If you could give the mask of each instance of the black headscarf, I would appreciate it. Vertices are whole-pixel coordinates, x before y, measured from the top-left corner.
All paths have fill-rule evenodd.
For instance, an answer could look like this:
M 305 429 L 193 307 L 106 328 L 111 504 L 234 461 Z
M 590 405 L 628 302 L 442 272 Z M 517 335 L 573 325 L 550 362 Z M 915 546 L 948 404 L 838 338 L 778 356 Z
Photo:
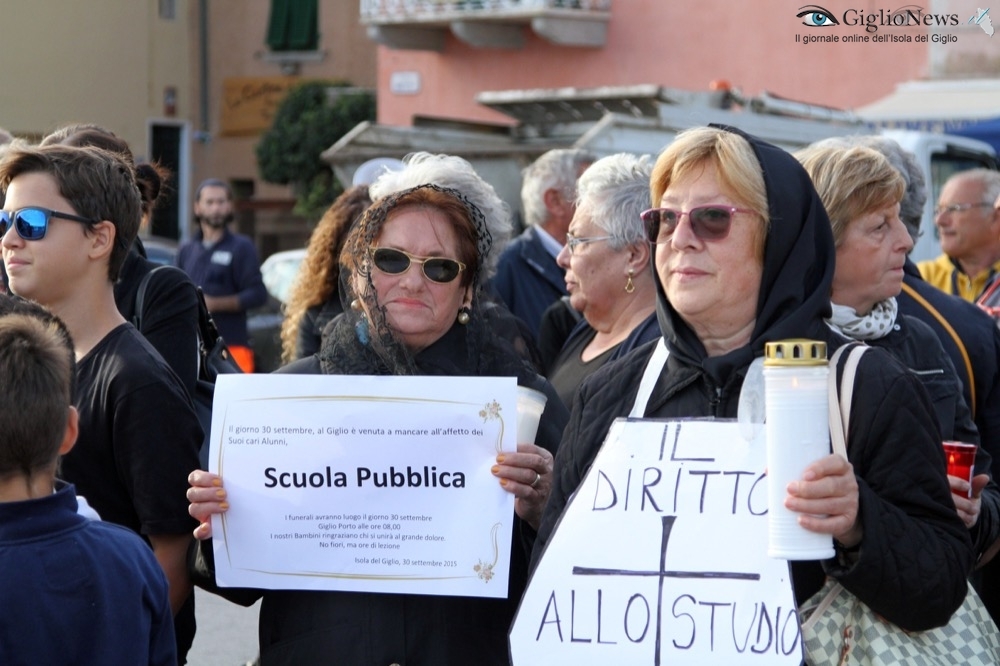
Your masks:
M 789 153 L 733 127 L 713 124 L 712 127 L 739 135 L 748 141 L 762 169 L 770 221 L 766 240 L 755 324 L 749 344 L 721 356 L 709 357 L 700 340 L 669 303 L 657 275 L 657 314 L 661 330 L 671 352 L 689 364 L 701 367 L 720 385 L 725 384 L 733 372 L 748 366 L 755 356 L 763 355 L 764 342 L 805 337 L 822 340 L 831 339 L 823 320 L 830 316 L 830 296 L 835 264 L 835 244 L 826 211 L 806 171 Z

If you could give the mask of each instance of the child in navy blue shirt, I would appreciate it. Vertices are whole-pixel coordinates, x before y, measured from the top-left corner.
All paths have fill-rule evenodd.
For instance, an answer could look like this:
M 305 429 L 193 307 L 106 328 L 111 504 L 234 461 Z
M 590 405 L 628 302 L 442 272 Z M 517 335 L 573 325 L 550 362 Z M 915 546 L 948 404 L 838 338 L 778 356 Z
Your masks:
M 3 602 L 0 606 L 0 664 L 176 664 L 176 649 L 166 578 L 149 547 L 127 528 L 88 519 L 78 513 L 74 486 L 55 479 L 59 457 L 72 449 L 78 433 L 78 415 L 72 404 L 75 370 L 74 349 L 68 333 L 59 320 L 39 306 L 0 295 L 0 327 L 0 385 L 8 389 L 4 408 L 0 410 L 0 586 Z

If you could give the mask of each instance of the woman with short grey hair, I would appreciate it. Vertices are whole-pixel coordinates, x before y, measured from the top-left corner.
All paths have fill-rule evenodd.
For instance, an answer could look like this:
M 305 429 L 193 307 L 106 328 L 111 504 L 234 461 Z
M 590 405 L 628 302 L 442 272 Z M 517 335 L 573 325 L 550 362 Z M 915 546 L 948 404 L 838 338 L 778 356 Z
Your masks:
M 577 183 L 577 207 L 566 237 L 566 244 L 556 260 L 566 271 L 566 283 L 571 306 L 581 312 L 587 323 L 575 329 L 550 367 L 549 378 L 566 405 L 571 405 L 577 389 L 584 379 L 612 359 L 633 332 L 644 324 L 655 335 L 655 286 L 650 266 L 650 248 L 640 214 L 650 206 L 649 181 L 651 166 L 649 158 L 620 153 L 600 159 L 584 172 Z

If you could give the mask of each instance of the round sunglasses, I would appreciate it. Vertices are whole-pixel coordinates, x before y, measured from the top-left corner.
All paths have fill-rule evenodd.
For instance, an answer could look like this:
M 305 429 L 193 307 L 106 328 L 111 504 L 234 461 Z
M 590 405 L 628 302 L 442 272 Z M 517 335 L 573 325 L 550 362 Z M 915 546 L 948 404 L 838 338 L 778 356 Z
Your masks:
M 381 272 L 392 275 L 398 275 L 406 272 L 410 267 L 411 263 L 419 263 L 426 278 L 434 282 L 443 284 L 451 282 L 466 268 L 465 264 L 456 260 L 439 257 L 419 257 L 397 249 L 389 248 L 371 248 L 370 253 L 374 266 Z
M 693 208 L 687 212 L 668 208 L 656 208 L 643 211 L 640 216 L 645 226 L 648 240 L 653 243 L 668 243 L 683 216 L 687 215 L 694 235 L 704 241 L 716 241 L 725 239 L 730 231 L 733 216 L 737 213 L 751 213 L 755 211 L 726 205 L 706 205 Z
M 43 239 L 47 231 L 51 218 L 56 218 L 74 221 L 89 225 L 96 225 L 97 221 L 71 214 L 55 211 L 40 207 L 26 207 L 14 211 L 0 210 L 0 238 L 5 235 L 12 225 L 19 237 L 27 241 L 34 241 Z

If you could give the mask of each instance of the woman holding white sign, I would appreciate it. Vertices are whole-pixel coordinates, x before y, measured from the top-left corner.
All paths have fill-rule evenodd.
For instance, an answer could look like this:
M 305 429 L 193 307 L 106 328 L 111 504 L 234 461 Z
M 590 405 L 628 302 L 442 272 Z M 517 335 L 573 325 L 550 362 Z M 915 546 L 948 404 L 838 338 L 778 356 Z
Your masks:
M 658 286 L 657 311 L 663 338 L 598 371 L 581 387 L 556 462 L 552 493 L 543 517 L 533 558 L 541 558 L 560 515 L 596 455 L 614 418 L 629 415 L 637 401 L 641 379 L 657 344 L 670 352 L 653 382 L 642 415 L 649 418 L 736 417 L 741 388 L 754 359 L 763 356 L 765 342 L 795 338 L 824 340 L 832 351 L 846 342 L 823 321 L 829 316 L 835 249 L 827 214 L 804 169 L 788 153 L 731 127 L 714 126 L 684 131 L 658 158 L 651 180 L 652 201 L 659 207 L 643 213 L 655 251 L 653 266 Z M 792 562 L 794 591 L 799 604 L 819 590 L 828 574 L 880 615 L 908 631 L 944 625 L 963 601 L 973 557 L 969 535 L 952 504 L 934 412 L 917 380 L 883 351 L 873 349 L 860 361 L 850 419 L 849 461 L 833 454 L 814 461 L 798 482 L 789 483 L 785 503 L 805 529 L 833 536 L 837 554 L 828 560 Z
M 519 384 L 544 391 L 549 397 L 534 441 L 519 443 L 517 453 L 501 454 L 492 470 L 500 485 L 517 497 L 508 599 L 335 592 L 264 591 L 250 596 L 263 598 L 260 617 L 261 663 L 266 664 L 336 663 L 355 664 L 508 664 L 506 634 L 527 578 L 527 558 L 549 489 L 554 452 L 568 414 L 550 386 L 527 366 L 510 341 L 510 316 L 480 302 L 480 290 L 494 262 L 492 251 L 493 238 L 503 239 L 509 234 L 509 219 L 497 195 L 463 159 L 422 155 L 408 161 L 407 169 L 381 177 L 370 189 L 375 202 L 350 233 L 341 256 L 341 290 L 346 313 L 336 320 L 319 353 L 284 368 L 282 372 L 364 375 L 516 376 Z M 191 475 L 191 513 L 203 523 L 194 534 L 201 540 L 211 535 L 209 516 L 227 510 L 220 478 L 199 470 Z

